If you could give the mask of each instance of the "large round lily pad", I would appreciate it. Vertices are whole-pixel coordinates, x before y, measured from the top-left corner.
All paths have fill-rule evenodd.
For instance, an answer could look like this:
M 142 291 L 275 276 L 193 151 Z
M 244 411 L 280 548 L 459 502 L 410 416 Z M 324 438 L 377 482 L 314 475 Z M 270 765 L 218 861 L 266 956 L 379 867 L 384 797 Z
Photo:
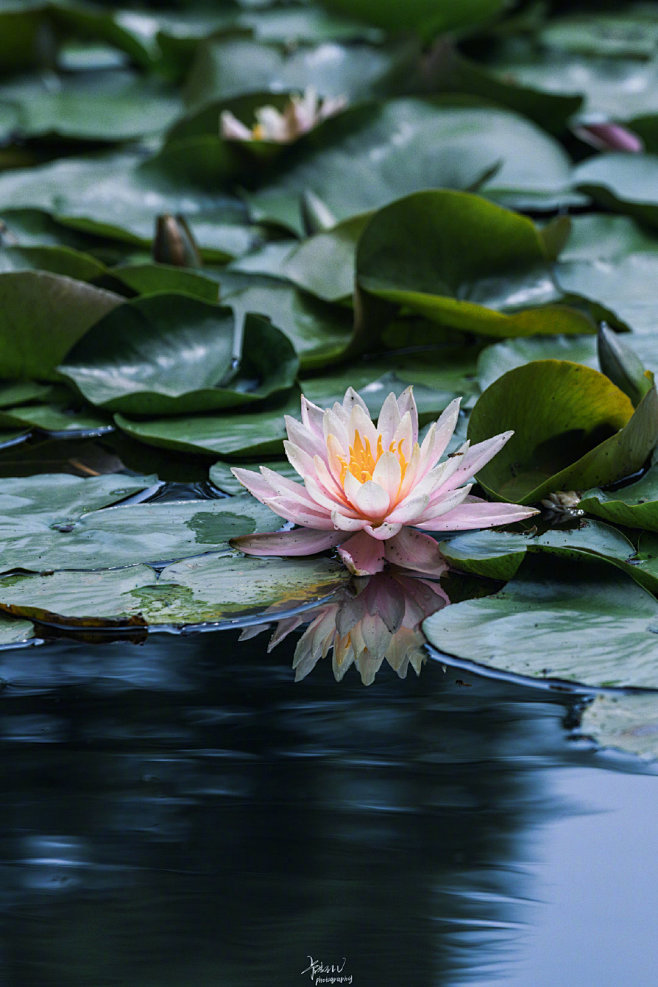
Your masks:
M 292 386 L 299 364 L 292 346 L 285 336 L 263 319 L 253 316 L 246 320 L 243 349 L 237 339 L 233 311 L 183 295 L 157 294 L 129 302 L 97 324 L 84 340 L 73 349 L 59 369 L 63 375 L 73 381 L 84 396 L 95 405 L 112 410 L 145 415 L 199 412 L 252 403 Z M 240 367 L 234 367 L 234 359 L 240 359 Z
M 471 414 L 468 435 L 473 442 L 481 441 L 497 433 L 511 429 L 515 433 L 500 453 L 478 473 L 478 482 L 497 499 L 531 504 L 554 491 L 586 488 L 607 483 L 633 473 L 643 465 L 658 439 L 658 396 L 653 386 L 634 411 L 629 398 L 601 373 L 582 365 L 560 360 L 539 360 L 512 370 L 500 377 L 480 396 Z

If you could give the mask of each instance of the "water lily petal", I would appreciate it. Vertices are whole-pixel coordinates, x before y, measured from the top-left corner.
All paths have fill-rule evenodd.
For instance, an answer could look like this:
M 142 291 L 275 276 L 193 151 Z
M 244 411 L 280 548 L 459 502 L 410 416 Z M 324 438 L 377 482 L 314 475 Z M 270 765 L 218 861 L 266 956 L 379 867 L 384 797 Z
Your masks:
M 381 524 L 375 525 L 366 522 L 363 530 L 369 534 L 374 538 L 378 540 L 385 540 L 390 538 L 397 534 L 401 529 L 402 525 L 398 523 L 392 523 L 384 520 Z
M 400 423 L 402 417 L 399 406 L 398 400 L 392 391 L 384 401 L 378 418 L 377 427 L 382 436 L 384 448 L 388 448 L 392 441 L 396 430 Z
M 397 399 L 400 418 L 401 420 L 408 411 L 412 424 L 412 443 L 415 444 L 418 440 L 418 413 L 416 403 L 413 394 L 413 386 L 408 386 Z
M 425 574 L 438 577 L 447 571 L 448 565 L 439 548 L 437 541 L 433 538 L 413 528 L 404 527 L 397 535 L 383 543 L 386 558 L 391 564 Z
M 374 574 L 383 570 L 385 557 L 383 543 L 374 539 L 363 532 L 359 532 L 341 544 L 338 550 L 339 556 L 350 572 L 358 576 Z
M 319 438 L 322 438 L 324 434 L 323 428 L 324 410 L 312 402 L 302 395 L 301 400 L 301 415 L 303 425 Z
M 372 480 L 384 490 L 388 496 L 389 500 L 389 507 L 396 502 L 402 479 L 402 473 L 400 460 L 397 454 L 393 452 L 384 452 L 378 460 L 372 475 Z
M 302 556 L 315 554 L 336 546 L 344 536 L 341 532 L 333 532 L 320 531 L 304 528 L 291 531 L 255 534 L 236 537 L 230 541 L 231 546 L 249 555 L 260 556 Z
M 371 480 L 361 483 L 348 472 L 345 482 L 345 491 L 351 503 L 360 515 L 370 520 L 378 520 L 384 517 L 389 510 L 390 502 L 388 493 L 378 484 Z
M 507 431 L 475 445 L 465 451 L 459 467 L 441 491 L 450 490 L 476 475 L 478 471 L 498 453 L 514 433 L 511 431 Z
M 261 473 L 257 473 L 253 471 L 242 468 L 231 468 L 231 471 L 237 480 L 255 497 L 263 502 L 272 497 L 274 493 Z
M 361 518 L 353 517 L 343 512 L 338 508 L 331 513 L 331 521 L 334 527 L 344 532 L 354 532 L 362 530 L 366 528 L 369 522 L 365 519 Z
M 491 503 L 484 501 L 478 503 L 464 503 L 440 517 L 431 519 L 416 526 L 426 530 L 441 531 L 456 531 L 490 527 L 510 524 L 537 514 L 536 510 L 513 504 L 501 503 Z
M 304 449 L 311 455 L 324 455 L 325 451 L 325 441 L 323 435 L 317 435 L 314 430 L 307 427 L 289 415 L 285 415 L 284 420 L 286 427 L 289 440 L 299 447 Z

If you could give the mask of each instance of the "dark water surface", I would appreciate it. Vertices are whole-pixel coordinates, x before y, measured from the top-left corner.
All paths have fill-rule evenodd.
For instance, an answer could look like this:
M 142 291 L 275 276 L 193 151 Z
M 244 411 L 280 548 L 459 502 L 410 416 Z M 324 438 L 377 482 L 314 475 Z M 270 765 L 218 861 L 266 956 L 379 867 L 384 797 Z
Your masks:
M 292 641 L 266 657 L 260 638 L 240 645 L 234 631 L 182 637 L 158 636 L 142 646 L 120 642 L 93 645 L 63 641 L 43 647 L 0 653 L 2 774 L 0 984 L 42 987 L 232 987 L 310 985 L 309 959 L 340 966 L 356 987 L 507 984 L 520 987 L 658 984 L 656 909 L 658 904 L 657 777 L 639 763 L 568 739 L 569 697 L 487 680 L 433 663 L 402 681 L 386 668 L 366 690 L 352 669 L 341 685 L 334 682 L 328 661 L 297 685 L 291 679 Z

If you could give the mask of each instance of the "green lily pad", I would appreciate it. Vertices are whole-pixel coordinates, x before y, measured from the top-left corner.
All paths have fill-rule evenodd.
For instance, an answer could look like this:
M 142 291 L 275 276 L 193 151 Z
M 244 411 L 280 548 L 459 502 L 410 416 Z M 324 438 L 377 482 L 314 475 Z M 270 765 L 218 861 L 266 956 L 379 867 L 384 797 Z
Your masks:
M 583 563 L 577 567 L 567 561 L 551 560 L 550 569 L 544 559 L 524 561 L 518 575 L 504 589 L 492 596 L 451 605 L 426 620 L 422 627 L 430 643 L 446 655 L 474 662 L 493 670 L 546 680 L 564 680 L 596 687 L 613 686 L 655 687 L 658 683 L 658 600 L 630 580 L 624 580 L 613 568 L 596 563 Z
M 0 376 L 7 378 L 36 378 L 55 379 L 54 369 L 72 346 L 104 315 L 121 303 L 122 299 L 115 294 L 63 276 L 40 272 L 27 271 L 0 274 Z
M 508 580 L 515 575 L 527 554 L 545 554 L 577 560 L 597 558 L 615 566 L 650 592 L 658 593 L 658 566 L 650 544 L 638 552 L 626 536 L 616 529 L 597 521 L 583 522 L 574 529 L 565 530 L 553 529 L 540 534 L 522 534 L 490 530 L 461 534 L 441 543 L 441 550 L 450 564 L 460 570 L 489 578 Z
M 224 499 L 176 502 L 170 501 L 111 507 L 86 513 L 65 523 L 49 521 L 50 515 L 23 516 L 4 534 L 1 572 L 17 569 L 44 572 L 55 570 L 86 570 L 130 566 L 140 563 L 160 563 L 227 549 L 229 539 L 259 531 L 279 530 L 282 520 L 251 496 Z
M 480 387 L 483 391 L 506 372 L 536 360 L 552 359 L 566 360 L 598 369 L 597 346 L 595 336 L 540 336 L 507 340 L 489 345 L 479 354 L 477 362 L 477 376 Z
M 16 425 L 26 425 L 55 435 L 81 433 L 87 435 L 112 431 L 114 426 L 110 417 L 73 406 L 69 403 L 48 403 L 6 407 L 0 410 L 0 427 Z
M 34 381 L 8 381 L 0 383 L 0 409 L 24 404 L 39 403 L 57 393 L 57 388 L 52 385 L 44 384 Z
M 658 156 L 649 154 L 628 154 L 619 152 L 595 156 L 575 168 L 573 181 L 576 187 L 590 195 L 603 206 L 617 212 L 621 212 L 653 227 L 658 227 L 658 194 L 656 190 L 658 178 Z
M 164 626 L 231 621 L 264 612 L 275 617 L 325 597 L 343 583 L 347 575 L 343 567 L 328 559 L 286 561 L 245 558 L 231 552 L 187 560 L 165 568 L 158 578 L 150 567 L 142 565 L 94 572 L 56 572 L 51 575 L 17 574 L 0 579 L 0 611 L 19 616 L 28 615 L 43 622 L 67 627 Z
M 339 359 L 349 346 L 352 336 L 352 312 L 341 307 L 332 306 L 299 290 L 292 285 L 269 278 L 233 272 L 221 272 L 218 277 L 222 293 L 222 303 L 233 309 L 239 319 L 250 313 L 256 313 L 267 318 L 288 337 L 300 359 L 300 368 L 304 370 L 320 368 Z
M 403 7 L 394 0 L 322 0 L 329 9 L 340 11 L 392 32 L 415 32 L 429 37 L 450 31 L 467 32 L 476 30 L 484 23 L 494 20 L 505 9 L 502 0 L 460 0 L 459 4 L 451 0 L 412 0 Z
M 239 414 L 224 413 L 212 415 L 193 415 L 136 421 L 121 414 L 115 414 L 115 421 L 118 427 L 127 434 L 147 444 L 189 452 L 211 455 L 215 458 L 267 457 L 282 454 L 286 432 L 283 418 L 284 414 L 299 415 L 299 393 L 294 391 L 285 401 L 264 410 L 240 409 Z
M 26 644 L 33 644 L 42 643 L 36 638 L 34 626 L 31 622 L 24 620 L 7 617 L 4 616 L 0 618 L 0 649 L 15 647 Z
M 121 283 L 141 296 L 163 293 L 186 294 L 210 304 L 218 302 L 218 287 L 215 281 L 201 272 L 159 263 L 127 264 L 112 268 L 110 272 L 111 278 Z
M 359 239 L 370 219 L 371 213 L 351 217 L 330 229 L 316 234 L 306 240 L 287 255 L 282 265 L 282 273 L 297 285 L 321 299 L 331 302 L 351 299 L 354 287 L 356 250 Z
M 594 317 L 625 329 L 632 329 L 642 334 L 653 333 L 655 326 L 655 297 L 652 286 L 658 276 L 658 253 L 652 252 L 632 253 L 624 258 L 566 262 L 558 264 L 556 272 L 558 283 L 564 292 L 589 301 Z M 628 342 L 633 345 L 633 339 Z
M 369 293 L 402 306 L 441 324 L 486 335 L 501 336 L 592 332 L 595 328 L 585 315 L 565 306 L 551 305 L 535 306 L 561 299 L 549 274 L 547 245 L 533 222 L 479 197 L 455 191 L 428 191 L 415 193 L 379 211 L 372 217 L 358 244 L 356 267 L 359 284 Z
M 658 758 L 658 695 L 655 691 L 622 695 L 598 695 L 583 711 L 579 732 L 583 735 L 591 737 L 601 747 L 612 747 L 648 759 Z
M 658 532 L 658 466 L 653 466 L 637 481 L 614 491 L 605 491 L 598 489 L 589 490 L 583 494 L 579 507 L 587 513 L 603 519 L 611 523 Z
M 420 189 L 442 188 L 471 189 L 496 173 L 487 190 L 504 189 L 557 191 L 570 182 L 571 166 L 559 144 L 520 116 L 492 105 L 482 106 L 462 97 L 436 97 L 423 99 L 399 99 L 353 108 L 326 122 L 314 132 L 308 146 L 313 148 L 250 199 L 265 210 L 269 200 L 279 201 L 286 192 L 293 202 L 299 202 L 300 190 L 308 190 L 320 198 L 338 221 L 382 206 Z
M 517 80 L 511 81 L 503 75 L 490 71 L 484 66 L 467 58 L 457 50 L 451 40 L 447 38 L 433 44 L 431 58 L 425 63 L 423 76 L 432 92 L 452 92 L 470 95 L 493 101 L 533 120 L 545 130 L 559 135 L 566 130 L 567 122 L 581 107 L 583 101 L 581 95 L 547 92 L 535 87 L 520 84 Z
M 394 72 L 399 62 L 407 63 L 410 57 L 406 48 L 353 44 L 325 43 L 314 46 L 304 45 L 287 49 L 280 45 L 263 43 L 252 39 L 231 37 L 211 40 L 200 46 L 188 77 L 184 93 L 188 107 L 196 108 L 211 102 L 260 91 L 287 92 L 313 87 L 321 97 L 366 98 L 386 88 L 387 77 Z
M 500 81 L 532 88 L 548 94 L 583 98 L 582 115 L 625 121 L 641 114 L 658 112 L 656 93 L 657 66 L 654 60 L 605 56 L 601 53 L 589 54 L 578 52 L 540 49 L 535 45 L 524 50 L 505 52 L 488 65 L 497 72 Z
M 106 270 L 104 265 L 91 256 L 68 247 L 51 246 L 35 247 L 5 247 L 0 253 L 0 272 L 39 270 L 69 277 L 81 281 L 90 281 L 103 275 Z
M 57 85 L 46 84 L 42 78 L 28 77 L 3 85 L 3 97 L 17 108 L 18 116 L 14 131 L 23 138 L 63 138 L 67 140 L 118 142 L 136 139 L 163 131 L 182 111 L 182 100 L 171 88 L 160 81 L 146 79 L 131 70 L 112 70 L 65 74 L 57 76 Z
M 66 525 L 76 522 L 84 514 L 109 506 L 147 489 L 158 483 L 157 476 L 131 476 L 120 474 L 107 474 L 96 477 L 82 478 L 63 473 L 45 473 L 33 476 L 3 478 L 0 496 L 0 522 L 3 539 L 11 534 L 12 528 L 28 520 L 37 519 L 46 528 L 55 524 Z
M 540 360 L 512 370 L 500 377 L 480 396 L 471 413 L 468 432 L 471 441 L 478 442 L 511 428 L 515 433 L 500 453 L 478 473 L 478 482 L 495 498 L 513 502 L 534 503 L 551 492 L 602 485 L 631 474 L 643 465 L 658 439 L 658 396 L 653 386 L 634 411 L 629 398 L 602 374 L 590 368 L 566 361 Z
M 281 332 L 259 317 L 251 316 L 246 319 L 243 356 L 238 372 L 232 367 L 236 348 L 233 311 L 181 295 L 159 294 L 128 302 L 102 320 L 70 353 L 59 369 L 61 374 L 74 382 L 86 399 L 96 406 L 145 415 L 199 412 L 243 405 L 259 401 L 293 385 L 299 363 L 291 344 Z
M 167 213 L 185 215 L 197 244 L 214 257 L 225 261 L 246 252 L 258 239 L 256 232 L 249 225 L 244 205 L 217 190 L 216 175 L 213 186 L 200 185 L 178 172 L 171 176 L 156 157 L 145 161 L 142 154 L 116 152 L 87 158 L 65 158 L 37 167 L 0 172 L 0 210 L 23 208 L 44 210 L 63 224 L 89 234 L 150 246 L 157 216 Z
M 628 216 L 594 213 L 571 217 L 571 230 L 569 238 L 560 255 L 560 262 L 607 260 L 621 260 L 629 255 L 654 251 L 658 252 L 658 237 L 649 230 L 644 229 Z

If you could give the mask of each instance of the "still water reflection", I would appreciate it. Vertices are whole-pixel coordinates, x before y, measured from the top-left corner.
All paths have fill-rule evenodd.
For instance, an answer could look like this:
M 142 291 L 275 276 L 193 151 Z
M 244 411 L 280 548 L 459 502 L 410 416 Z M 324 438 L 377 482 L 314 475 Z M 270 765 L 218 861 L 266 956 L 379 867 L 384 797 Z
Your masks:
M 308 959 L 340 967 L 356 987 L 512 984 L 516 985 L 653 983 L 655 971 L 653 916 L 658 875 L 654 830 L 656 778 L 631 771 L 632 762 L 592 751 L 587 742 L 569 743 L 564 725 L 569 700 L 429 665 L 403 680 L 384 667 L 368 690 L 353 675 L 336 684 L 328 661 L 297 685 L 292 680 L 293 635 L 271 655 L 264 655 L 259 639 L 239 645 L 237 631 L 181 638 L 160 636 L 143 645 L 112 643 L 94 646 L 64 641 L 36 649 L 0 653 L 3 796 L 0 859 L 0 984 L 45 987 L 239 987 L 288 987 L 313 982 Z

